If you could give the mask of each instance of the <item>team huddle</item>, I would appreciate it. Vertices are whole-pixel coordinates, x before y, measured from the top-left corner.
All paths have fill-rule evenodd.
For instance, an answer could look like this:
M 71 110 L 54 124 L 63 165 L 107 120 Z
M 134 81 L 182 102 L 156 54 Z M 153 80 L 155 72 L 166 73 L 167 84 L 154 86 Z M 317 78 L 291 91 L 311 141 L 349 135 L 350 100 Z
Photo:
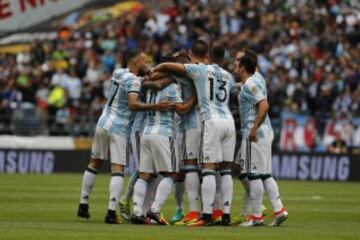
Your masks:
M 270 226 L 279 226 L 287 219 L 288 214 L 281 201 L 277 183 L 271 175 L 271 148 L 274 135 L 267 112 L 269 108 L 265 80 L 261 74 L 257 72 L 257 57 L 255 53 L 246 49 L 239 51 L 236 56 L 234 75 L 236 80 L 242 83 L 241 88 L 234 79 L 233 75 L 221 67 L 226 51 L 221 47 L 209 47 L 207 43 L 201 40 L 195 40 L 189 53 L 180 52 L 164 56 L 160 64 L 150 70 L 147 56 L 141 51 L 130 51 L 126 57 L 127 67 L 115 70 L 111 80 L 109 96 L 95 130 L 90 163 L 84 172 L 78 214 L 81 218 L 89 218 L 89 198 L 95 182 L 97 172 L 104 160 L 110 160 L 111 166 L 110 193 L 108 211 L 105 218 L 105 223 L 120 223 L 115 210 L 119 205 L 122 218 L 135 224 L 149 224 L 170 225 L 161 213 L 162 208 L 175 186 L 176 212 L 169 222 L 176 225 L 201 226 L 223 225 L 227 226 L 235 223 L 245 227 L 264 225 L 264 215 L 263 196 L 266 191 L 274 213 Z M 241 218 L 230 218 L 233 193 L 232 167 L 239 164 L 241 170 L 240 179 L 244 187 L 244 200 Z M 121 198 L 124 168 L 128 163 L 130 154 L 135 162 L 137 172 L 131 177 L 125 192 Z M 240 149 L 235 157 L 236 132 L 232 109 L 232 105 L 238 105 L 241 123 L 240 127 L 242 139 Z M 183 206 L 184 191 L 188 195 L 189 211 L 185 214 Z M 132 198 L 133 210 L 130 204 Z

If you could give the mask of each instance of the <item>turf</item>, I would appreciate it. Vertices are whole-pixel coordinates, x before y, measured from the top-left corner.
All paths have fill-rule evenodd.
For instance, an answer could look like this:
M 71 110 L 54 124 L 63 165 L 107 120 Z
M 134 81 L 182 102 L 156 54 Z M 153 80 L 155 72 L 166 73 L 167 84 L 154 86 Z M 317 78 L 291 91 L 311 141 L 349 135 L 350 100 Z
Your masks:
M 87 220 L 77 219 L 76 213 L 82 176 L 78 174 L 28 175 L 14 175 L 0 174 L 0 239 L 87 239 L 139 239 L 143 240 L 150 239 L 204 239 L 208 240 L 215 239 L 219 240 L 230 239 L 285 239 L 289 240 L 304 239 L 360 239 L 360 183 L 312 182 L 280 181 L 279 184 L 283 200 L 289 211 L 290 217 L 286 224 L 278 228 L 262 227 L 247 229 L 236 227 L 223 227 L 195 228 L 172 226 L 136 226 L 128 224 L 114 225 L 105 225 L 103 221 L 108 201 L 108 175 L 99 175 L 91 199 L 91 218 Z M 242 199 L 242 189 L 239 182 L 235 181 L 235 190 L 232 215 L 239 213 Z M 172 195 L 164 208 L 165 216 L 170 217 L 174 207 L 174 201 Z

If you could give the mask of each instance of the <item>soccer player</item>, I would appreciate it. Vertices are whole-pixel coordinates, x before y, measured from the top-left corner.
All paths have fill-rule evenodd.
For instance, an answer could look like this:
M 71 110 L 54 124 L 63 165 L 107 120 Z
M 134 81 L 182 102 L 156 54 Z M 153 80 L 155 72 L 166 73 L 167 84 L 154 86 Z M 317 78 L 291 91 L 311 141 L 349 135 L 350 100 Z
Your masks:
M 241 57 L 236 59 L 236 65 L 235 74 L 243 81 L 243 86 L 239 95 L 239 100 L 242 136 L 241 151 L 241 158 L 240 162 L 242 174 L 246 174 L 249 180 L 250 198 L 252 213 L 240 226 L 246 227 L 264 225 L 264 220 L 262 210 L 262 199 L 264 190 L 264 186 L 275 213 L 273 220 L 269 226 L 278 226 L 287 219 L 288 214 L 283 206 L 281 201 L 277 184 L 271 175 L 271 148 L 274 135 L 270 120 L 267 114 L 269 106 L 267 100 L 266 82 L 262 75 L 256 72 L 257 63 L 254 58 L 246 54 Z
M 143 132 L 141 139 L 140 161 L 139 168 L 139 178 L 134 187 L 134 193 L 133 197 L 134 205 L 134 211 L 131 219 L 134 224 L 142 224 L 147 223 L 143 210 L 143 206 L 149 182 L 156 173 L 160 173 L 165 176 L 158 185 L 154 201 L 150 209 L 147 213 L 147 217 L 152 220 L 161 225 L 168 225 L 167 221 L 160 212 L 161 209 L 171 191 L 174 184 L 177 163 L 176 162 L 174 139 L 174 111 L 163 112 L 155 111 L 148 111 L 145 120 Z M 159 92 L 152 90 L 147 92 L 147 103 L 154 104 L 167 100 L 174 104 L 176 112 L 180 114 L 184 114 L 190 110 L 196 102 L 196 96 L 195 94 L 183 104 L 180 89 L 174 82 Z
M 193 64 L 167 63 L 161 64 L 154 68 L 153 72 L 168 72 L 182 74 L 188 76 L 194 83 L 196 88 L 202 121 L 201 155 L 202 175 L 202 180 L 201 189 L 203 212 L 201 219 L 190 225 L 195 226 L 209 226 L 213 225 L 212 217 L 213 207 L 216 189 L 216 180 L 215 175 L 217 167 L 219 164 L 221 175 L 221 189 L 224 203 L 222 220 L 224 225 L 230 225 L 230 212 L 233 190 L 233 184 L 231 174 L 231 164 L 233 160 L 235 145 L 235 130 L 234 121 L 229 108 L 229 93 L 235 83 L 230 73 L 216 65 L 209 65 L 205 64 L 208 48 L 207 43 L 201 40 L 196 40 L 191 47 L 190 56 Z
M 183 164 L 185 175 L 185 188 L 188 196 L 189 206 L 189 211 L 184 217 L 179 208 L 180 204 L 178 204 L 176 215 L 173 216 L 172 221 L 179 225 L 189 224 L 199 219 L 200 211 L 198 204 L 198 200 L 200 199 L 200 184 L 198 160 L 201 138 L 201 123 L 200 110 L 197 103 L 196 106 L 190 111 L 184 115 L 180 116 L 178 130 L 179 146 L 178 146 L 180 154 L 179 157 Z M 191 97 L 194 88 L 193 84 L 186 76 L 177 74 L 172 75 L 181 88 L 183 100 L 185 100 Z M 182 52 L 174 53 L 175 62 L 182 63 L 190 63 L 191 59 L 186 53 Z M 176 196 L 176 200 L 178 203 L 180 199 L 179 192 Z
M 115 70 L 111 80 L 109 97 L 96 127 L 92 147 L 91 159 L 89 164 L 84 173 L 83 178 L 81 191 L 80 202 L 77 215 L 83 218 L 90 218 L 89 207 L 89 198 L 95 182 L 97 173 L 103 161 L 109 159 L 111 163 L 111 178 L 109 186 L 110 194 L 109 198 L 108 211 L 105 218 L 105 223 L 119 223 L 116 214 L 116 207 L 119 200 L 122 188 L 124 167 L 127 161 L 128 145 L 128 139 L 134 116 L 133 110 L 158 110 L 165 111 L 173 108 L 173 104 L 168 101 L 156 103 L 146 104 L 138 101 L 139 93 L 141 86 L 141 82 L 138 76 L 142 75 L 148 71 L 147 58 L 145 54 L 139 51 L 134 50 L 129 52 L 127 56 L 127 68 L 123 68 Z

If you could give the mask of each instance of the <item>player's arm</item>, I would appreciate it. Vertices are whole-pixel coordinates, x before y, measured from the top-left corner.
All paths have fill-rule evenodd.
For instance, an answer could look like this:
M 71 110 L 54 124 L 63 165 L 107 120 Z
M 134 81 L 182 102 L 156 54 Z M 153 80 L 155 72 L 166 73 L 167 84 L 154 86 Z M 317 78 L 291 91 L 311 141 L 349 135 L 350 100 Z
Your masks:
M 148 78 L 147 77 L 143 83 L 142 87 L 146 89 L 162 90 L 163 89 L 170 84 L 174 82 L 172 78 L 170 76 L 166 76 L 155 80 Z
M 180 115 L 183 115 L 190 111 L 195 105 L 197 102 L 197 97 L 196 93 L 193 92 L 192 96 L 185 101 L 187 102 L 175 104 L 175 108 L 176 112 Z
M 170 73 L 166 72 L 153 72 L 151 75 L 151 81 L 155 81 L 168 77 L 170 77 Z
M 162 63 L 158 65 L 152 70 L 152 74 L 159 72 L 174 73 L 176 73 L 184 75 L 186 74 L 186 71 L 184 65 L 179 63 L 173 63 L 167 62 L 169 63 Z
M 136 93 L 129 93 L 128 96 L 128 106 L 130 110 L 135 111 L 135 110 L 142 111 L 154 110 L 157 111 L 168 111 L 173 110 L 175 106 L 174 105 L 172 102 L 168 101 L 162 101 L 158 103 L 153 104 L 149 104 L 139 101 L 139 95 Z
M 269 105 L 266 99 L 263 99 L 257 103 L 257 116 L 254 123 L 252 128 L 250 132 L 249 139 L 251 141 L 257 141 L 256 134 L 256 132 L 258 128 L 264 121 L 269 108 Z

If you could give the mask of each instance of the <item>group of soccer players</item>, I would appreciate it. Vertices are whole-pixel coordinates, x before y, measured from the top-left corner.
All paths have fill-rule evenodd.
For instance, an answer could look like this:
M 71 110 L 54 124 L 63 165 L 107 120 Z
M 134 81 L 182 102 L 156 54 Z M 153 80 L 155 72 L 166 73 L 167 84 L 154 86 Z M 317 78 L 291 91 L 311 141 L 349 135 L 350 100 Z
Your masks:
M 84 172 L 78 213 L 78 217 L 89 218 L 89 198 L 95 182 L 97 172 L 103 161 L 109 159 L 111 163 L 111 178 L 109 186 L 110 192 L 108 210 L 105 219 L 105 223 L 120 223 L 115 211 L 119 204 L 122 218 L 135 224 L 151 224 L 170 225 L 160 212 L 175 185 L 176 213 L 170 221 L 178 225 L 199 226 L 232 225 L 230 214 L 233 194 L 232 166 L 239 163 L 241 170 L 240 179 L 244 187 L 244 204 L 241 218 L 237 223 L 244 227 L 264 225 L 263 198 L 265 189 L 274 212 L 270 226 L 279 226 L 287 219 L 288 214 L 281 201 L 277 184 L 271 175 L 271 147 L 273 139 L 273 132 L 267 112 L 268 106 L 265 80 L 257 70 L 257 56 L 253 51 L 245 49 L 239 51 L 236 55 L 234 75 L 236 80 L 242 83 L 241 88 L 235 81 L 232 74 L 221 67 L 224 59 L 225 51 L 222 47 L 209 47 L 204 40 L 195 40 L 189 53 L 179 52 L 165 56 L 162 63 L 150 69 L 147 57 L 143 52 L 134 50 L 129 52 L 126 57 L 127 67 L 115 70 L 111 80 L 109 97 L 95 130 L 90 163 Z M 236 137 L 235 126 L 231 108 L 232 104 L 238 104 L 241 122 L 241 146 L 234 160 Z M 124 195 L 120 200 L 122 190 L 124 169 L 131 154 L 136 163 L 137 173 L 131 177 Z M 189 200 L 189 212 L 184 214 L 182 203 L 185 190 Z M 131 215 L 130 207 L 131 197 L 133 201 L 133 209 Z

